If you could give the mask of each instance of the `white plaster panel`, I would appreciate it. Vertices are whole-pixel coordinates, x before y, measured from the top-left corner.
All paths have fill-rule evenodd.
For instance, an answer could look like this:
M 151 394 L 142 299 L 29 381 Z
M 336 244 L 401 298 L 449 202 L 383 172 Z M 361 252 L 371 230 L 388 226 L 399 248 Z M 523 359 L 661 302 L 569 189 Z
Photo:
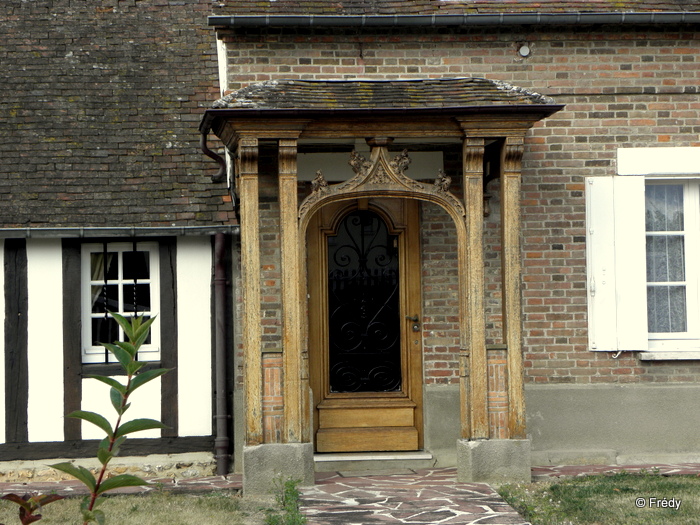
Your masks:
M 617 150 L 618 155 L 617 170 L 619 175 L 645 176 L 654 175 L 693 175 L 700 174 L 700 147 L 648 147 L 646 148 L 621 148 Z
M 124 422 L 140 418 L 149 418 L 161 421 L 161 378 L 159 377 L 139 388 L 128 398 L 131 405 L 124 415 Z M 109 393 L 110 387 L 95 379 L 87 378 L 82 380 L 82 399 L 81 406 L 83 410 L 95 412 L 105 417 L 113 426 L 117 419 L 117 414 L 111 403 Z M 106 436 L 103 431 L 89 422 L 82 421 L 82 439 L 102 439 Z M 129 434 L 129 437 L 142 438 L 161 438 L 161 429 L 153 429 Z M 126 384 L 126 376 L 114 376 L 114 379 Z
M 0 323 L 0 393 L 2 393 L 0 405 L 0 443 L 4 443 L 6 439 L 5 416 L 6 411 L 5 400 L 5 338 L 4 329 L 5 307 L 5 299 L 4 290 L 5 286 L 4 273 L 4 242 L 0 241 L 0 311 L 3 315 L 3 319 Z
M 62 276 L 62 248 L 60 239 L 29 239 L 26 246 L 27 255 L 28 310 L 27 315 L 29 376 L 28 381 L 28 438 L 30 442 L 60 441 L 64 439 L 63 425 L 64 417 L 63 390 L 63 325 L 62 302 L 63 295 Z
M 177 316 L 178 338 L 178 404 L 179 408 L 178 431 L 179 436 L 195 436 L 212 435 L 212 388 L 211 303 L 212 265 L 212 250 L 210 237 L 180 237 L 177 244 Z

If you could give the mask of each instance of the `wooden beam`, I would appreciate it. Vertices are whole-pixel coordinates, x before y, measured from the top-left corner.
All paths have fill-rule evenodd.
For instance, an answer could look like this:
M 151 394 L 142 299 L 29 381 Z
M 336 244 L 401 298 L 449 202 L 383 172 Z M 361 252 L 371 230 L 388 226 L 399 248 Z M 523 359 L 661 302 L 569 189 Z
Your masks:
M 507 347 L 508 395 L 509 402 L 508 425 L 509 438 L 522 439 L 526 437 L 525 407 L 523 379 L 522 352 L 521 275 L 520 234 L 520 195 L 521 165 L 524 136 L 508 136 L 502 150 L 501 203 L 502 231 L 502 301 L 504 341 Z
M 81 409 L 82 387 L 82 344 L 80 330 L 75 329 L 81 322 L 81 240 L 63 238 L 62 243 L 63 310 L 63 344 L 64 412 L 68 413 Z M 81 419 L 64 417 L 64 438 L 66 440 L 81 440 Z
M 469 323 L 469 389 L 460 383 L 463 397 L 469 396 L 471 413 L 465 416 L 471 418 L 471 435 L 462 438 L 483 439 L 489 438 L 488 403 L 488 379 L 485 337 L 484 288 L 483 220 L 483 174 L 484 138 L 465 138 L 463 142 L 463 155 L 464 199 L 466 212 L 468 256 L 467 281 L 467 297 L 462 299 L 469 302 Z
M 26 443 L 28 439 L 28 417 L 29 375 L 27 321 L 28 299 L 27 250 L 25 239 L 5 239 L 4 244 L 4 269 L 0 270 L 5 272 L 4 277 L 5 288 L 4 349 L 5 369 L 4 398 L 5 408 L 5 441 L 9 443 Z
M 240 204 L 241 254 L 241 271 L 243 290 L 243 335 L 245 410 L 245 443 L 250 446 L 261 444 L 263 440 L 262 407 L 261 291 L 260 276 L 259 214 L 258 193 L 258 139 L 253 137 L 240 137 L 237 144 L 237 169 Z
M 281 251 L 282 339 L 284 375 L 284 438 L 286 442 L 297 443 L 302 441 L 302 400 L 303 396 L 301 375 L 301 335 L 300 306 L 301 302 L 299 282 L 300 275 L 298 214 L 297 181 L 297 139 L 280 139 L 278 156 L 279 174 L 280 236 Z

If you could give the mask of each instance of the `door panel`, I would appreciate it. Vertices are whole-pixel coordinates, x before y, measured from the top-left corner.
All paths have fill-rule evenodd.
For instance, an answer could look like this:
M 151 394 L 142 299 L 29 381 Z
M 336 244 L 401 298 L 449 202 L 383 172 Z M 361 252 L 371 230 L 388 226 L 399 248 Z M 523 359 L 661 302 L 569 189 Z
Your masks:
M 314 421 L 317 452 L 415 450 L 422 448 L 422 378 L 420 328 L 413 319 L 420 316 L 420 273 L 418 221 L 418 208 L 416 202 L 391 199 L 363 199 L 326 206 L 315 215 L 307 232 L 309 300 L 309 356 L 314 405 Z

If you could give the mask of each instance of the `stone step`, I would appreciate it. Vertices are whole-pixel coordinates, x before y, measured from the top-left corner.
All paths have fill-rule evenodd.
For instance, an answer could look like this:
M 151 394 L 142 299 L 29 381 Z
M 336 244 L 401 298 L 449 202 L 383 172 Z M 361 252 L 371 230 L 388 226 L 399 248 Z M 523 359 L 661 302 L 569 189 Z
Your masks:
M 349 472 L 354 475 L 376 473 L 384 474 L 402 472 L 407 472 L 434 467 L 436 462 L 431 453 L 422 451 L 415 452 L 382 452 L 360 453 L 327 453 L 314 455 L 315 472 Z

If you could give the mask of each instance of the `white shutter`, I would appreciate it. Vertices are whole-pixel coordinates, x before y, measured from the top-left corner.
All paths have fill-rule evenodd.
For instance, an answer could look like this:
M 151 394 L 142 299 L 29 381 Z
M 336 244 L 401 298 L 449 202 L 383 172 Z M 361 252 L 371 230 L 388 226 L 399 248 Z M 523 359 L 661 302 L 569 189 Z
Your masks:
M 589 349 L 596 351 L 616 351 L 645 350 L 648 344 L 646 305 L 645 246 L 644 217 L 644 177 L 591 177 L 586 180 L 587 251 Z
M 619 351 L 642 351 L 648 349 L 647 299 L 646 284 L 646 246 L 645 223 L 645 178 L 641 176 L 618 176 L 613 179 L 615 227 L 615 263 L 616 285 L 617 337 Z
M 590 350 L 617 350 L 615 283 L 615 251 L 610 249 L 614 244 L 613 183 L 613 177 L 589 177 L 586 181 L 587 250 L 588 310 L 588 341 Z

